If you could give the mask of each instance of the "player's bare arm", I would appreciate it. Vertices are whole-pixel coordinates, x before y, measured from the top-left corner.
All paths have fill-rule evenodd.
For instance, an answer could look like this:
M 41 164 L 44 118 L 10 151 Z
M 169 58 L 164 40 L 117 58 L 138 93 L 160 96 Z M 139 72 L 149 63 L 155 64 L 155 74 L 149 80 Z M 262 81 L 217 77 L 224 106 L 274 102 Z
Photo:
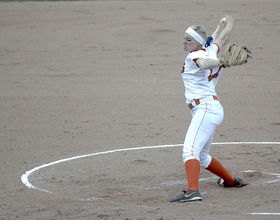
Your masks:
M 220 64 L 219 60 L 209 59 L 198 59 L 196 63 L 199 67 L 199 68 L 204 69 L 210 69 L 220 66 Z
M 227 18 L 223 21 L 225 25 L 225 27 L 222 31 L 219 36 L 215 41 L 215 43 L 217 43 L 220 47 L 220 49 L 227 44 L 231 36 L 234 24 L 234 19 L 233 17 L 229 15 L 225 15 L 224 17 Z

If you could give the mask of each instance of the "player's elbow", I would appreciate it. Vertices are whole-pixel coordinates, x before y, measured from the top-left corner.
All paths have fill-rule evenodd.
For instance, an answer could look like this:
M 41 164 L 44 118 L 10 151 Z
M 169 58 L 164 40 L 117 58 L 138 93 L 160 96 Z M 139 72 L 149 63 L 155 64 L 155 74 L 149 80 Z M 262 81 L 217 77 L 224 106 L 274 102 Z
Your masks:
M 213 60 L 207 59 L 198 59 L 196 63 L 199 67 L 200 68 L 204 70 L 206 69 L 210 69 L 213 68 Z
M 200 65 L 199 67 L 204 70 L 209 69 L 211 68 L 208 68 L 208 67 L 204 65 Z
M 218 60 L 206 59 L 198 59 L 197 62 L 197 66 L 198 64 L 199 68 L 204 69 L 211 69 L 216 67 L 219 66 L 219 62 Z
M 198 64 L 199 68 L 204 69 L 208 69 L 208 67 L 207 63 L 205 59 L 198 59 L 197 62 L 197 66 Z

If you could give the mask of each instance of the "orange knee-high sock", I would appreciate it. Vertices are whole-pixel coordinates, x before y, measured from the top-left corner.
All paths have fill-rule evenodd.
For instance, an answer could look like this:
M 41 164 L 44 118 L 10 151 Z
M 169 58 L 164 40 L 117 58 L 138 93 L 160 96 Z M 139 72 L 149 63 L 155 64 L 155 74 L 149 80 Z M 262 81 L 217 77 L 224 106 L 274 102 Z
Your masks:
M 235 183 L 235 179 L 232 176 L 223 166 L 218 160 L 212 157 L 211 163 L 210 164 L 206 169 L 218 176 L 222 178 L 227 184 L 232 185 Z
M 199 184 L 200 167 L 200 163 L 199 161 L 195 159 L 192 159 L 185 162 L 185 168 L 188 184 L 188 190 L 194 190 L 192 191 L 198 190 Z

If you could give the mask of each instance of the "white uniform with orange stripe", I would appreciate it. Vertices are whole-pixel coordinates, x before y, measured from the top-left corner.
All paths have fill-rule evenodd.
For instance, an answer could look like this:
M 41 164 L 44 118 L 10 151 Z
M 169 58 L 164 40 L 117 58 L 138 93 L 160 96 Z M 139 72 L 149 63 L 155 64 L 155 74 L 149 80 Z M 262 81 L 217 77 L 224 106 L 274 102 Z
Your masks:
M 182 71 L 182 78 L 184 83 L 185 89 L 186 102 L 191 109 L 192 115 L 192 119 L 185 138 L 183 152 L 183 160 L 184 164 L 187 160 L 194 159 L 199 160 L 202 168 L 207 168 L 211 161 L 211 157 L 208 155 L 210 148 L 216 127 L 222 122 L 224 114 L 223 112 L 223 108 L 217 98 L 215 87 L 221 75 L 222 69 L 219 67 L 212 69 L 201 69 L 196 64 L 197 59 L 201 58 L 206 59 L 218 59 L 217 54 L 219 51 L 219 47 L 217 44 L 213 44 L 206 48 L 192 52 L 187 55 Z

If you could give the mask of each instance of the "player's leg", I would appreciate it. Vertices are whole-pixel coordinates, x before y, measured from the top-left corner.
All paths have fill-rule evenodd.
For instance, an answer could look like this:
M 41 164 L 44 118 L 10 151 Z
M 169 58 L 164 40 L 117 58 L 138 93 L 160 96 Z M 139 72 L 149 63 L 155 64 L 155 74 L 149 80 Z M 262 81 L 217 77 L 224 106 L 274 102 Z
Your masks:
M 202 200 L 202 198 L 198 190 L 199 183 L 200 165 L 199 157 L 201 149 L 205 142 L 204 138 L 207 138 L 205 135 L 204 129 L 201 128 L 205 122 L 203 122 L 207 116 L 207 108 L 199 108 L 194 114 L 186 135 L 184 143 L 183 154 L 183 161 L 185 165 L 185 169 L 188 183 L 188 190 L 182 192 L 184 193 L 170 200 L 170 202 L 187 202 L 191 201 Z M 207 131 L 206 135 L 207 136 Z
M 200 169 L 201 165 L 204 166 L 205 160 L 208 160 L 210 164 L 210 159 L 208 154 L 211 144 L 214 132 L 217 126 L 221 123 L 223 116 L 223 112 L 221 107 L 220 115 L 220 119 L 217 124 L 216 116 L 214 116 L 218 113 L 213 114 L 215 106 L 206 103 L 201 106 L 199 110 L 197 110 L 193 116 L 191 123 L 185 138 L 183 152 L 183 161 L 185 165 L 185 169 L 188 182 L 188 190 L 198 190 L 199 184 L 199 179 Z M 206 155 L 206 158 L 202 158 L 203 160 L 201 161 L 201 155 Z
M 229 172 L 218 160 L 213 157 L 210 157 L 211 162 L 210 162 L 208 167 L 205 169 L 211 172 L 220 177 L 217 182 L 218 184 L 218 185 L 226 187 L 241 187 L 247 185 L 243 179 L 239 177 L 233 177 Z
M 201 152 L 206 144 L 211 139 L 212 141 L 213 133 L 216 128 L 221 122 L 223 118 L 223 112 L 222 107 L 218 104 L 214 105 L 205 103 L 201 104 L 197 110 L 193 111 L 193 117 L 185 138 L 183 152 L 183 161 L 185 165 L 185 169 L 188 183 L 188 191 L 185 191 L 184 193 L 173 199 L 169 202 L 185 202 L 189 201 L 202 200 L 201 196 L 198 190 L 199 185 L 200 163 L 200 156 Z M 207 154 L 208 154 L 208 149 Z
M 230 185 L 234 185 L 235 184 L 235 180 L 234 178 L 224 167 L 218 160 L 212 157 L 211 161 L 209 165 L 206 169 L 207 170 L 222 178 L 226 183 Z
M 246 185 L 245 181 L 241 178 L 240 177 L 236 177 L 234 178 L 223 166 L 218 160 L 212 157 L 208 154 L 209 152 L 212 141 L 213 136 L 206 144 L 204 148 L 201 151 L 200 156 L 200 160 L 201 168 L 204 168 L 211 172 L 220 177 L 217 182 L 220 186 L 229 187 L 239 187 L 244 186 Z
M 199 166 L 203 168 L 209 167 L 209 165 L 211 162 L 211 157 L 209 156 L 209 152 L 212 142 L 215 130 L 216 130 L 217 126 L 221 124 L 224 115 L 222 107 L 219 102 L 212 102 L 208 103 L 203 103 L 198 111 L 194 112 L 192 120 L 188 131 L 185 139 L 183 151 L 183 160 L 185 164 L 185 168 L 188 182 L 188 190 L 198 190 L 199 178 L 199 173 L 200 169 Z
M 201 151 L 200 156 L 200 158 L 201 168 L 205 168 L 206 169 L 225 180 L 228 184 L 234 184 L 235 180 L 234 179 L 231 175 L 222 165 L 218 160 L 210 156 L 209 153 L 212 142 L 214 135 L 215 130 L 213 132 L 207 143 L 205 145 Z
M 215 158 L 210 156 L 209 152 L 212 142 L 215 130 L 214 130 L 210 138 L 201 151 L 200 156 L 201 169 L 202 168 L 204 168 L 211 172 L 220 177 L 218 180 L 218 184 L 222 186 L 228 187 L 232 187 L 232 186 L 236 187 L 240 187 L 246 185 L 243 179 L 239 177 L 234 178 L 224 166 Z M 220 124 L 222 119 L 223 115 L 221 112 L 219 117 L 216 113 L 214 122 L 218 125 Z M 220 111 L 214 110 L 218 112 Z
M 211 162 L 212 159 L 210 155 L 209 154 L 210 149 L 212 142 L 215 130 L 214 132 L 213 130 L 213 132 L 209 139 L 202 149 L 200 153 L 200 160 L 201 168 L 206 169 L 204 168 L 208 167 Z
M 194 114 L 190 125 L 185 138 L 183 152 L 183 160 L 185 167 L 186 174 L 188 182 L 188 190 L 198 190 L 199 185 L 200 163 L 200 154 L 205 144 L 212 135 L 210 122 L 211 120 L 211 115 L 207 112 L 207 108 L 201 108 Z

